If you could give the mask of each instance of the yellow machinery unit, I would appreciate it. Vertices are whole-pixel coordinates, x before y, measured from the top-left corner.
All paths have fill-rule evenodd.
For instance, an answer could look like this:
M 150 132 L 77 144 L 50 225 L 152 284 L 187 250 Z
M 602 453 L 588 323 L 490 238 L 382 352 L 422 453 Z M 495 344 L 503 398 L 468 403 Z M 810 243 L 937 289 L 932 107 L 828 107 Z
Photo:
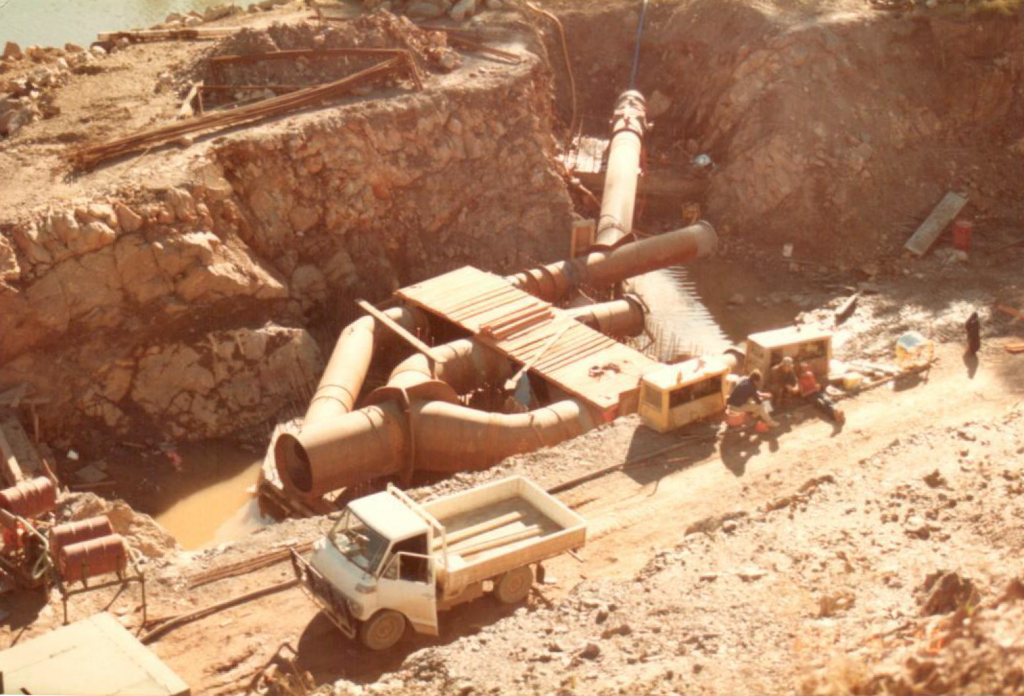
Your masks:
M 679 364 L 666 366 L 644 376 L 641 381 L 640 415 L 643 424 L 659 432 L 668 432 L 690 423 L 724 412 L 727 394 L 726 379 L 730 367 L 720 358 L 695 358 Z
M 754 334 L 747 337 L 744 371 L 748 374 L 755 369 L 760 370 L 767 383 L 771 376 L 770 369 L 782 362 L 784 357 L 791 357 L 798 368 L 801 363 L 808 363 L 821 384 L 827 383 L 832 352 L 832 333 L 826 330 L 804 327 L 788 327 Z

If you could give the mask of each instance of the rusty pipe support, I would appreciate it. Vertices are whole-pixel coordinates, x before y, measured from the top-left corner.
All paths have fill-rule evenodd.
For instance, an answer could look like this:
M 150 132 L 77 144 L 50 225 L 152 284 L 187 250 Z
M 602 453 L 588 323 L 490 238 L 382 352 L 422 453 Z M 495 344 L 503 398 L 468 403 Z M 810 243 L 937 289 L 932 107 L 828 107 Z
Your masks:
M 381 327 L 379 322 L 371 316 L 363 316 L 346 327 L 340 335 L 305 415 L 304 426 L 343 415 L 352 411 L 368 371 L 375 348 L 380 341 L 392 337 L 391 332 Z M 404 306 L 388 309 L 385 314 L 408 330 L 413 331 L 426 328 L 426 316 L 419 310 Z
M 598 287 L 609 285 L 656 269 L 685 263 L 712 255 L 717 247 L 717 235 L 713 227 L 704 220 L 694 225 L 626 244 L 614 249 L 593 252 L 584 257 L 562 261 L 519 273 L 505 278 L 514 286 L 549 302 L 555 302 L 580 285 Z
M 610 249 L 615 247 L 632 232 L 636 196 L 640 167 L 643 138 L 647 130 L 645 99 L 639 91 L 630 90 L 623 93 L 617 100 L 613 116 L 613 125 L 599 219 L 598 219 L 594 249 Z

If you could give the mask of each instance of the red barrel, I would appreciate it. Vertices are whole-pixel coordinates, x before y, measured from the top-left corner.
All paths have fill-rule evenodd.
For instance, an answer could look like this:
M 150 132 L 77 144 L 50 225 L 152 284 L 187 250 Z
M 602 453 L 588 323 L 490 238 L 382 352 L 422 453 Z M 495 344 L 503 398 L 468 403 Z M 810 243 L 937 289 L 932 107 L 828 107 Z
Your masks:
M 123 537 L 115 534 L 75 543 L 62 548 L 59 555 L 59 567 L 64 580 L 69 583 L 117 571 L 124 571 L 127 563 L 127 551 Z
M 0 490 L 0 507 L 15 515 L 26 518 L 33 518 L 56 508 L 57 489 L 51 480 L 45 477 L 39 477 L 28 481 L 23 481 L 15 486 Z
M 954 223 L 953 230 L 953 246 L 958 249 L 965 251 L 969 251 L 973 227 L 973 222 L 966 220 L 958 220 Z
M 112 535 L 114 531 L 110 522 L 106 516 L 98 516 L 83 520 L 64 524 L 53 527 L 49 533 L 49 546 L 51 555 L 56 557 L 59 553 L 60 549 L 80 542 L 105 536 Z

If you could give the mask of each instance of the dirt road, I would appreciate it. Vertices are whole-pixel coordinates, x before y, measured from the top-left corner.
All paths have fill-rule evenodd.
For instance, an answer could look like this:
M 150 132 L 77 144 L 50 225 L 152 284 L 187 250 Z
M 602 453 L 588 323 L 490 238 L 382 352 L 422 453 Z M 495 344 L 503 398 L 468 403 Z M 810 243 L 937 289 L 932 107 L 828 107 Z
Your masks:
M 554 604 L 566 601 L 577 585 L 588 580 L 630 581 L 658 554 L 681 543 L 696 527 L 711 531 L 727 516 L 753 515 L 773 502 L 798 493 L 807 481 L 854 471 L 878 488 L 891 476 L 909 476 L 912 472 L 865 468 L 864 463 L 896 442 L 912 440 L 923 431 L 933 432 L 1000 417 L 1024 397 L 1024 371 L 1009 369 L 1012 358 L 993 350 L 983 356 L 979 370 L 970 378 L 955 345 L 940 346 L 938 364 L 916 384 L 879 388 L 848 402 L 848 424 L 840 431 L 803 409 L 787 415 L 778 434 L 764 440 L 728 436 L 709 451 L 700 445 L 676 451 L 652 463 L 585 484 L 562 496 L 589 520 L 590 533 L 582 564 L 566 556 L 548 565 L 548 574 L 556 579 L 541 591 Z M 318 683 L 343 679 L 367 685 L 402 669 L 408 657 L 422 648 L 454 643 L 508 618 L 512 612 L 483 599 L 444 615 L 440 639 L 409 636 L 399 649 L 383 655 L 371 654 L 343 639 L 298 590 L 291 590 L 180 628 L 155 644 L 153 649 L 200 693 L 227 693 L 246 687 L 253 674 L 281 643 L 290 642 L 298 651 L 298 666 L 312 672 Z M 281 565 L 251 575 L 199 589 L 179 602 L 200 605 L 241 593 L 285 579 L 291 570 Z M 642 445 L 649 432 L 621 423 L 589 436 L 589 441 L 599 440 L 605 465 L 623 460 L 629 450 Z M 313 534 L 311 522 L 305 521 L 289 531 L 295 540 Z M 748 559 L 738 557 L 722 559 L 730 566 L 742 566 Z M 935 462 L 925 459 L 913 465 L 914 469 L 934 468 Z M 794 534 L 808 533 L 803 525 Z M 256 536 L 254 545 L 265 546 Z

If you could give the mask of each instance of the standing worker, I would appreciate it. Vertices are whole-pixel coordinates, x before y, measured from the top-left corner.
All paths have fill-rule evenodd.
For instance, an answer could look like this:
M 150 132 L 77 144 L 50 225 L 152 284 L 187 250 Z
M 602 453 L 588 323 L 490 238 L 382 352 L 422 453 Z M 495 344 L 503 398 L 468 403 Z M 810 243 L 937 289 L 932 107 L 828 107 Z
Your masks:
M 727 404 L 732 409 L 754 415 L 769 427 L 775 427 L 780 424 L 772 418 L 767 408 L 770 394 L 760 392 L 759 387 L 761 383 L 761 371 L 754 369 L 749 376 L 740 380 L 736 385 L 729 397 Z
M 980 331 L 980 320 L 977 311 L 973 311 L 965 324 L 967 336 L 968 344 L 965 355 L 975 356 L 979 351 L 981 346 Z
M 811 367 L 806 363 L 800 363 L 799 390 L 800 395 L 809 401 L 815 408 L 823 413 L 840 425 L 845 422 L 845 414 L 841 407 L 836 406 L 832 400 L 821 387 Z

